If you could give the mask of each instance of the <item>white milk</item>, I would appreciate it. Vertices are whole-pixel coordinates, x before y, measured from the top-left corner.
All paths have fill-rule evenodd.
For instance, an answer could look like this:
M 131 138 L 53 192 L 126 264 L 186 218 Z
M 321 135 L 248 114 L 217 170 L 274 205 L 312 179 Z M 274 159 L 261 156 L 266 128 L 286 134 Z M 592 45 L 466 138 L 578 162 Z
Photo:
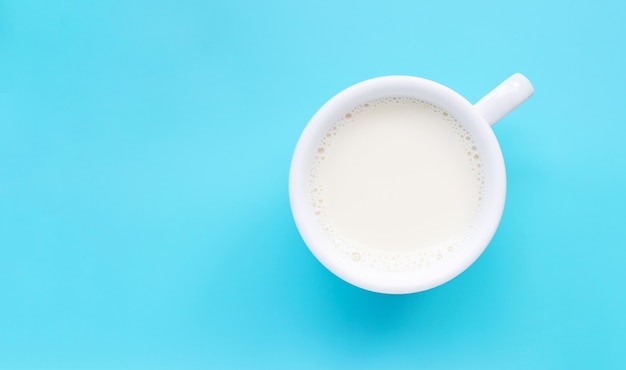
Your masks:
M 466 130 L 450 115 L 432 104 L 412 98 L 399 97 L 381 99 L 358 106 L 333 125 L 320 143 L 311 175 L 311 198 L 320 223 L 336 248 L 353 261 L 388 270 L 409 270 L 423 267 L 443 258 L 454 250 L 470 230 L 481 200 L 484 186 L 482 163 L 478 149 Z

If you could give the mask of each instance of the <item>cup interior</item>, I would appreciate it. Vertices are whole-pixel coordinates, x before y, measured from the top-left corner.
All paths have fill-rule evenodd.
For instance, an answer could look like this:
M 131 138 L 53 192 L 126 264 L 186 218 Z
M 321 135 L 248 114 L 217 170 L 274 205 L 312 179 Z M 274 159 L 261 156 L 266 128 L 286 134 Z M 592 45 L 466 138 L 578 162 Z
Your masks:
M 383 293 L 397 294 L 418 292 L 438 286 L 457 276 L 473 263 L 485 249 L 495 233 L 503 211 L 506 186 L 504 163 L 499 145 L 491 128 L 484 118 L 479 115 L 473 105 L 449 88 L 429 80 L 406 76 L 388 76 L 362 82 L 342 91 L 326 103 L 313 117 L 305 128 L 296 146 L 292 160 L 289 179 L 289 190 L 292 213 L 298 229 L 305 243 L 318 260 L 332 272 L 344 280 L 363 289 Z M 376 263 L 367 263 L 366 258 L 337 246 L 325 231 L 318 218 L 311 197 L 311 176 L 319 144 L 332 126 L 354 108 L 369 102 L 392 97 L 411 98 L 430 103 L 450 114 L 472 138 L 480 150 L 484 185 L 480 205 L 471 228 L 454 250 L 446 252 L 445 258 L 438 258 L 433 252 L 431 260 L 414 268 L 390 269 L 377 267 Z M 400 259 L 409 257 L 401 254 L 389 255 L 381 258 Z

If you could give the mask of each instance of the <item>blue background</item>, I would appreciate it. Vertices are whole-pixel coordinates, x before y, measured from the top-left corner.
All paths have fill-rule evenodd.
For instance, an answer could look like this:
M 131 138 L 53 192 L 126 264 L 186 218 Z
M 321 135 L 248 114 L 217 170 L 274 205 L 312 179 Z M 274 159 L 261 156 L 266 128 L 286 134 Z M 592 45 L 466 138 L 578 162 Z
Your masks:
M 25 1 L 0 0 L 0 369 L 166 369 L 247 368 L 296 369 L 342 368 L 523 369 L 625 368 L 626 322 L 625 280 L 626 98 L 626 2 L 616 1 L 572 2 L 328 1 Z M 508 199 L 500 229 L 482 257 L 460 277 L 434 290 L 408 296 L 386 296 L 359 290 L 334 277 L 315 260 L 300 239 L 289 212 L 287 185 L 290 157 L 300 133 L 315 111 L 335 93 L 361 80 L 388 74 L 416 75 L 441 82 L 475 102 L 513 72 L 522 72 L 534 83 L 536 95 L 494 127 L 508 167 Z

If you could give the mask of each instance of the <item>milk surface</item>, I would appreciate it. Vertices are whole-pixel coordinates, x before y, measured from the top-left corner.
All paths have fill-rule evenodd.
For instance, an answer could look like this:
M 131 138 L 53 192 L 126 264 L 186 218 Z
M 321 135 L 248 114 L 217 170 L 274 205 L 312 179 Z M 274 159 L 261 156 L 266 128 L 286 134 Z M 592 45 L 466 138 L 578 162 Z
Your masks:
M 417 99 L 401 97 L 392 97 L 369 102 L 355 108 L 334 124 L 319 144 L 311 175 L 311 199 L 317 216 L 327 235 L 338 249 L 355 262 L 365 262 L 383 269 L 410 269 L 423 267 L 453 252 L 470 230 L 481 201 L 484 186 L 483 163 L 475 143 L 465 128 L 452 116 L 438 107 Z

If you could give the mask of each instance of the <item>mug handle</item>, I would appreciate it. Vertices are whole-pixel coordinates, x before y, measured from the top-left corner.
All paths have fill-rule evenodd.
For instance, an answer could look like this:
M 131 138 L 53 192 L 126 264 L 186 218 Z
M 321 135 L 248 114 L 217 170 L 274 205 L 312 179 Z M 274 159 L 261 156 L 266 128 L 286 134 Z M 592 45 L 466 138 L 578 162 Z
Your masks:
M 533 94 L 534 88 L 528 79 L 520 73 L 515 73 L 499 85 L 477 102 L 474 106 L 482 117 L 491 125 L 493 125 L 516 108 Z

